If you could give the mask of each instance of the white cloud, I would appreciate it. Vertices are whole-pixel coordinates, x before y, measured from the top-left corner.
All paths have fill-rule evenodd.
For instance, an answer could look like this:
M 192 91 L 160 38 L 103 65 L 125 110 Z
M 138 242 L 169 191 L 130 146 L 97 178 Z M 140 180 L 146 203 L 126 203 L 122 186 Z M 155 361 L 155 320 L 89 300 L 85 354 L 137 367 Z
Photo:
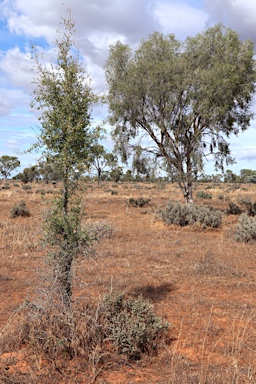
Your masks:
M 2 53 L 0 60 L 0 75 L 1 83 L 3 84 L 5 83 L 16 87 L 20 87 L 29 91 L 33 90 L 32 82 L 34 75 L 32 72 L 32 68 L 33 64 L 32 60 L 28 57 L 28 53 L 22 53 L 19 47 L 15 47 L 5 52 L 7 53 Z
M 242 38 L 251 38 L 255 43 L 256 39 L 256 25 L 255 21 L 256 17 L 256 4 L 255 0 L 206 0 L 204 4 L 206 10 L 209 14 L 208 25 L 211 25 L 220 22 L 236 30 L 240 34 Z
M 243 160 L 254 161 L 256 160 L 256 146 L 246 146 L 248 147 L 243 147 L 241 151 L 240 152 L 239 156 L 239 160 Z
M 155 14 L 165 33 L 174 33 L 177 37 L 185 39 L 188 35 L 193 36 L 204 29 L 208 17 L 207 13 L 200 9 L 192 7 L 192 6 L 183 2 L 177 2 L 162 1 L 164 2 L 159 2 L 155 10 Z

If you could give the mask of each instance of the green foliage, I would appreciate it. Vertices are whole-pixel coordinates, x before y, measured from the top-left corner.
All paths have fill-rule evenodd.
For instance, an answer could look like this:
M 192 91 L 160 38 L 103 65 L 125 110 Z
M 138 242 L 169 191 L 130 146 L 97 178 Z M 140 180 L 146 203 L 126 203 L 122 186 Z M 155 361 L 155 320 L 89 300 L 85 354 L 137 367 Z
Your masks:
M 31 215 L 28 208 L 27 207 L 25 201 L 20 201 L 19 203 L 14 205 L 11 210 L 10 213 L 10 218 L 15 218 L 20 216 L 23 217 L 27 217 L 31 216 Z
M 235 237 L 237 241 L 245 242 L 249 242 L 253 240 L 256 240 L 256 222 L 255 218 L 250 217 L 245 213 L 243 213 L 239 218 L 239 222 L 237 226 L 236 231 Z
M 73 38 L 74 30 L 74 23 L 69 11 L 69 18 L 62 20 L 65 28 L 63 33 L 59 32 L 60 39 L 55 42 L 57 57 L 50 65 L 43 65 L 38 52 L 34 48 L 33 55 L 36 64 L 37 76 L 35 80 L 36 86 L 32 103 L 32 108 L 41 112 L 39 119 L 40 123 L 40 133 L 37 142 L 34 147 L 43 150 L 43 154 L 46 160 L 44 171 L 48 172 L 48 166 L 52 167 L 53 163 L 57 164 L 58 174 L 63 186 L 62 195 L 55 201 L 46 218 L 45 229 L 46 236 L 45 240 L 49 247 L 49 256 L 54 266 L 55 276 L 58 286 L 60 295 L 67 306 L 71 306 L 72 286 L 72 276 L 71 271 L 74 258 L 79 255 L 86 255 L 92 240 L 82 227 L 81 222 L 83 215 L 80 202 L 74 198 L 78 186 L 73 182 L 77 181 L 76 172 L 89 156 L 92 147 L 99 136 L 99 127 L 93 128 L 91 124 L 91 106 L 97 100 L 89 85 L 89 80 L 82 65 L 79 61 L 80 56 Z
M 198 193 L 197 191 L 196 197 L 202 199 L 212 199 L 212 194 L 204 191 L 199 191 Z
M 219 228 L 222 222 L 222 215 L 220 211 L 213 209 L 209 207 L 191 204 L 192 205 L 185 205 L 173 200 L 169 200 L 165 210 L 160 210 L 160 214 L 164 222 L 168 224 L 175 224 L 181 226 L 185 226 L 189 225 L 200 224 L 206 227 Z
M 154 353 L 159 348 L 159 344 L 166 336 L 168 329 L 168 324 L 154 314 L 151 305 L 141 297 L 137 298 L 126 298 L 124 294 L 117 294 L 115 295 L 108 295 L 104 298 L 101 309 L 106 322 L 106 336 L 114 345 L 118 353 L 127 355 L 131 359 L 140 359 L 144 353 L 149 354 Z
M 247 169 L 244 169 L 240 170 L 240 176 L 241 182 L 246 183 L 255 183 L 256 181 L 256 172 L 255 170 Z
M 39 178 L 39 174 L 38 167 L 34 165 L 30 167 L 24 168 L 22 173 L 20 173 L 13 178 L 16 180 L 20 180 L 25 184 L 27 184 L 29 182 L 33 182 L 33 181 L 38 179 Z
M 13 170 L 14 170 L 20 166 L 20 162 L 18 158 L 15 156 L 9 156 L 5 155 L 1 157 L 0 158 L 0 174 L 6 179 L 9 177 Z
M 93 169 L 97 171 L 97 175 L 98 183 L 99 184 L 101 179 L 102 173 L 105 169 L 110 168 L 116 167 L 117 165 L 117 158 L 114 154 L 107 151 L 104 146 L 99 144 L 98 142 L 91 147 L 91 153 L 87 160 L 88 167 Z
M 142 197 L 135 199 L 134 198 L 130 198 L 128 202 L 129 205 L 137 207 L 143 207 L 148 205 L 151 199 L 146 199 Z
M 252 115 L 249 109 L 255 89 L 256 78 L 253 43 L 249 41 L 242 41 L 236 32 L 221 25 L 217 25 L 194 37 L 190 37 L 182 44 L 172 35 L 165 36 L 156 32 L 143 41 L 134 53 L 129 46 L 118 42 L 111 47 L 106 67 L 106 77 L 109 88 L 109 96 L 110 122 L 113 127 L 112 133 L 118 150 L 125 161 L 131 156 L 136 156 L 137 152 L 147 154 L 177 170 L 175 177 L 180 184 L 187 202 L 192 200 L 192 185 L 194 172 L 202 170 L 204 157 L 210 155 L 214 157 L 216 168 L 223 168 L 224 161 L 232 163 L 228 140 L 232 133 L 236 134 L 248 128 Z
M 48 257 L 49 263 L 53 265 L 55 273 L 55 276 L 59 290 L 59 294 L 63 301 L 68 305 L 72 294 L 72 275 L 71 271 L 73 260 L 78 256 L 86 257 L 93 252 L 92 245 L 93 241 L 97 240 L 96 236 L 92 237 L 86 227 L 82 225 L 82 220 L 85 215 L 83 211 L 79 200 L 69 200 L 69 210 L 63 215 L 63 203 L 62 196 L 53 202 L 52 206 L 45 216 L 44 235 L 44 243 L 49 246 Z

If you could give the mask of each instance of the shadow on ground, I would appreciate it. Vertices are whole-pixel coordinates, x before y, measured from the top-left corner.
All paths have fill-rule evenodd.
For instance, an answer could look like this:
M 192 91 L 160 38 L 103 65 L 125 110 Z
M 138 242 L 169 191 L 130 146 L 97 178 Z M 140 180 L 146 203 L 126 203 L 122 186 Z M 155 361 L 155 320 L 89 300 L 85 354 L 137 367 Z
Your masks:
M 141 296 L 145 299 L 149 300 L 154 303 L 159 302 L 165 299 L 168 294 L 176 289 L 174 285 L 170 283 L 165 283 L 158 286 L 147 285 L 142 287 L 137 287 L 130 293 L 134 296 Z

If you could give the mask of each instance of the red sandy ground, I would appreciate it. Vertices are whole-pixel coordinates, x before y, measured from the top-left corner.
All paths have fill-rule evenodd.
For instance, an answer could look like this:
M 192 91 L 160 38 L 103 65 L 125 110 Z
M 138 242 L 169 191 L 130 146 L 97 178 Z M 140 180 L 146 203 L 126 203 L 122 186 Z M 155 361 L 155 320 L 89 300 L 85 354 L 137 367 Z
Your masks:
M 79 261 L 75 267 L 77 285 L 75 296 L 99 297 L 113 289 L 137 296 L 141 295 L 152 303 L 156 313 L 165 317 L 170 324 L 170 344 L 161 347 L 157 356 L 150 357 L 146 356 L 140 361 L 131 364 L 117 358 L 103 366 L 88 367 L 79 359 L 58 361 L 53 364 L 37 358 L 26 348 L 18 352 L 4 353 L 1 357 L 0 383 L 113 383 L 117 384 L 152 383 L 256 383 L 255 334 L 256 281 L 255 277 L 256 269 L 255 244 L 236 243 L 233 237 L 238 216 L 225 216 L 222 229 L 182 228 L 164 225 L 155 213 L 160 205 L 164 206 L 170 197 L 179 200 L 182 196 L 177 186 L 168 185 L 164 188 L 154 184 L 128 184 L 115 186 L 111 184 L 89 187 L 84 195 L 87 207 L 88 221 L 109 221 L 114 229 L 112 236 L 101 241 L 97 246 L 97 258 Z M 12 185 L 10 190 L 0 191 L 0 289 L 1 293 L 0 312 L 0 323 L 3 331 L 12 323 L 7 320 L 13 317 L 24 300 L 33 301 L 41 274 L 45 267 L 43 252 L 39 245 L 41 214 L 45 204 L 36 189 L 54 190 L 54 186 L 33 185 L 32 190 L 26 191 Z M 224 185 L 208 191 L 214 195 L 211 201 L 204 201 L 196 199 L 196 203 L 207 204 L 225 210 L 229 200 L 235 201 L 241 195 L 255 198 L 256 187 L 246 186 L 247 190 L 228 191 L 228 186 Z M 32 214 L 30 218 L 9 219 L 9 212 L 15 202 L 25 200 Z M 131 198 L 150 197 L 151 201 L 148 207 L 138 208 L 127 206 L 127 200 Z M 116 190 L 118 195 L 111 195 L 109 190 Z M 218 199 L 219 194 L 226 196 L 223 200 Z M 46 199 L 50 198 L 51 194 L 46 194 Z M 202 184 L 199 189 L 206 188 Z

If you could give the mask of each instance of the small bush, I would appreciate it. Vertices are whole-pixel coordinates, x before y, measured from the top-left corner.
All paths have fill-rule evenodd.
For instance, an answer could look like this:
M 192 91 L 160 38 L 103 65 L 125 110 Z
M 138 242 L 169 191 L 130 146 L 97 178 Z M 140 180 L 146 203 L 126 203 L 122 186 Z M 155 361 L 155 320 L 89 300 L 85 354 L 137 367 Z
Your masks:
M 256 240 L 256 219 L 248 216 L 248 214 L 244 213 L 239 217 L 239 222 L 236 231 L 236 233 L 235 237 L 237 241 L 248 242 L 254 240 Z
M 250 198 L 251 197 L 245 197 L 237 199 L 237 201 L 240 205 L 244 206 L 249 216 L 255 216 L 256 214 L 256 202 L 252 202 Z
M 24 184 L 22 187 L 23 190 L 31 190 L 32 188 L 30 185 Z
M 142 299 L 127 298 L 122 294 L 108 295 L 97 305 L 74 301 L 73 306 L 73 311 L 69 311 L 60 299 L 52 299 L 53 290 L 44 300 L 37 304 L 25 302 L 13 318 L 12 323 L 3 329 L 0 341 L 0 353 L 17 350 L 25 346 L 31 349 L 34 355 L 40 359 L 44 358 L 50 361 L 65 357 L 73 358 L 77 356 L 83 357 L 84 361 L 96 365 L 104 362 L 102 356 L 114 359 L 113 352 L 124 355 L 130 359 L 140 359 L 143 354 L 154 354 L 161 345 L 160 342 L 167 340 L 168 324 L 155 315 L 150 304 Z
M 161 209 L 160 214 L 164 222 L 168 224 L 175 224 L 180 226 L 184 226 L 196 224 L 200 224 L 207 227 L 217 228 L 221 226 L 222 220 L 222 213 L 219 211 L 209 207 L 197 205 L 191 204 L 193 205 L 185 205 L 170 199 L 164 211 Z
M 150 354 L 156 351 L 159 345 L 158 343 L 166 337 L 168 329 L 168 324 L 154 314 L 152 310 L 152 306 L 146 301 L 140 297 L 138 298 L 126 298 L 124 294 L 118 294 L 116 295 L 106 295 L 103 301 L 101 310 L 106 320 L 107 337 L 113 344 L 119 354 L 125 354 L 131 359 L 140 359 L 143 353 Z
M 38 189 L 34 192 L 37 194 L 45 195 L 46 193 L 47 192 L 43 189 Z
M 228 213 L 226 214 L 239 215 L 243 212 L 242 211 L 239 206 L 232 202 L 230 202 L 226 212 Z
M 146 199 L 142 197 L 141 197 L 137 199 L 131 198 L 129 199 L 128 204 L 132 206 L 139 207 L 143 207 L 148 205 L 151 200 L 152 199 Z
M 212 194 L 204 191 L 201 191 L 197 192 L 196 196 L 197 198 L 206 199 L 212 199 Z
M 31 215 L 27 207 L 25 202 L 24 201 L 20 201 L 18 204 L 14 205 L 10 212 L 10 218 L 15 218 L 19 216 L 23 217 L 27 217 L 31 216 Z
M 114 230 L 114 227 L 111 222 L 102 220 L 104 221 L 102 221 L 87 223 L 85 229 L 86 227 L 86 231 L 89 235 L 92 238 L 99 239 L 97 240 L 104 238 L 111 238 L 112 235 Z
M 6 184 L 2 186 L 2 189 L 10 189 L 10 185 L 8 184 Z

